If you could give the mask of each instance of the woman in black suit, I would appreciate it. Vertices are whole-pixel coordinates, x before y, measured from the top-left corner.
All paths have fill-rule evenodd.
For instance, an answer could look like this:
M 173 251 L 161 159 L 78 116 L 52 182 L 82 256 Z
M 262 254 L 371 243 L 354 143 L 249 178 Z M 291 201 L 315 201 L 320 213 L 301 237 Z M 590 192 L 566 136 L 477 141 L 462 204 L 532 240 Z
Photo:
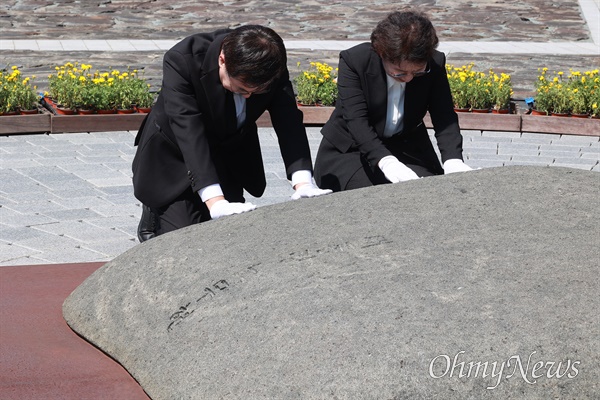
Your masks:
M 439 41 L 430 20 L 423 13 L 409 11 L 392 13 L 377 25 L 371 36 L 371 43 L 363 43 L 340 53 L 338 80 L 339 95 L 334 112 L 322 130 L 323 137 L 315 162 L 315 178 L 319 187 L 340 191 L 387 183 L 395 183 L 427 176 L 471 170 L 462 160 L 462 140 L 457 116 L 454 110 L 445 67 L 446 62 L 444 54 L 435 50 Z M 443 168 L 429 138 L 423 119 L 429 110 L 443 164 Z
M 199 222 L 253 210 L 255 206 L 244 201 L 243 190 L 258 198 L 263 194 L 266 183 L 256 121 L 267 109 L 277 135 L 287 174 L 295 191 L 291 198 L 312 197 L 332 192 L 321 190 L 312 183 L 312 162 L 301 111 L 297 108 L 286 64 L 286 51 L 281 37 L 269 28 L 250 24 L 233 30 L 224 29 L 209 33 L 199 33 L 186 38 L 177 44 L 165 54 L 163 65 L 163 82 L 157 102 L 143 123 L 136 138 L 137 151 L 132 165 L 134 194 L 143 204 L 143 213 L 138 229 L 138 237 L 141 242 L 158 235 Z

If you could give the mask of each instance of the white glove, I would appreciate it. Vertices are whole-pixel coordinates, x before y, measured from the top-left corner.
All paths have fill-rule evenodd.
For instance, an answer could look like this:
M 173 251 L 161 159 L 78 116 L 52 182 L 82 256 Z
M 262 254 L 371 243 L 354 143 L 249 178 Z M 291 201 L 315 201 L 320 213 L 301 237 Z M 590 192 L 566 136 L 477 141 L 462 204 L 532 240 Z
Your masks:
M 443 165 L 444 173 L 447 174 L 459 172 L 464 172 L 473 170 L 472 169 L 472 168 L 466 165 L 462 160 L 458 159 L 450 159 L 446 161 L 445 161 Z
M 210 210 L 210 214 L 212 219 L 216 219 L 225 216 L 247 212 L 256 209 L 255 205 L 251 203 L 231 203 L 226 200 L 219 200 L 213 204 Z
M 291 197 L 292 200 L 296 200 L 302 198 L 309 198 L 316 197 L 332 193 L 332 190 L 328 189 L 321 189 L 312 183 L 307 183 L 298 187 L 295 191 Z
M 416 173 L 401 162 L 394 156 L 386 156 L 379 161 L 378 166 L 382 171 L 388 180 L 393 183 L 397 183 L 402 181 L 406 181 L 415 179 L 419 179 L 419 177 Z

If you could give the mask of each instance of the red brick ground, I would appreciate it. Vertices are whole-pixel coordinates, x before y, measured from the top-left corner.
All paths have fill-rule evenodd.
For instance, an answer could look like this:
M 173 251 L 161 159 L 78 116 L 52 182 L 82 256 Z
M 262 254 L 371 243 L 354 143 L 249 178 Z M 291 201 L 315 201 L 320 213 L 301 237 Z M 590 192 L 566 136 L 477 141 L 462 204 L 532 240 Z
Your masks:
M 64 264 L 6 267 L 0 268 L 0 398 L 4 400 L 51 399 L 108 399 L 149 400 L 148 396 L 124 368 L 73 332 L 64 321 L 62 314 L 62 303 L 74 289 L 104 263 L 86 263 L 82 264 Z

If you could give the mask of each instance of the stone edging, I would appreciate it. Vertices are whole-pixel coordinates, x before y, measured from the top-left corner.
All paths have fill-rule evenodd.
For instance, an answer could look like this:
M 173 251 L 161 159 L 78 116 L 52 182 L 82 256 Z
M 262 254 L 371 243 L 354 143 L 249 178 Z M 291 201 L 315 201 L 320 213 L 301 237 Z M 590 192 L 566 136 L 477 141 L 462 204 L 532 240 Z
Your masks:
M 42 108 L 40 114 L 34 115 L 0 116 L 0 135 L 24 134 L 29 133 L 62 133 L 137 130 L 146 114 L 137 113 L 125 115 L 118 114 L 108 115 L 55 115 Z M 537 116 L 517 114 L 494 114 L 458 113 L 461 129 L 466 130 L 521 132 L 548 133 L 573 135 L 594 136 L 600 136 L 600 119 L 585 119 L 570 117 Z M 308 126 L 320 126 L 325 123 L 333 111 L 333 107 L 311 107 L 301 106 L 300 108 L 304 114 L 304 123 Z M 271 122 L 267 112 L 257 120 L 258 127 L 271 127 Z M 427 114 L 424 121 L 428 128 L 432 127 L 431 120 Z

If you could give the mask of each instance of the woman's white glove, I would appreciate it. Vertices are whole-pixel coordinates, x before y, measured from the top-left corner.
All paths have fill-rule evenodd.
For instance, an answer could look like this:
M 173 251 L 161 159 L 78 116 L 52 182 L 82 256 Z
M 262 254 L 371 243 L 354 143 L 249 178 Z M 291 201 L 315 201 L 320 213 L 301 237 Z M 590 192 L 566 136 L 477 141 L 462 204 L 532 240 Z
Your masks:
M 473 169 L 472 168 L 465 164 L 462 160 L 458 159 L 450 159 L 446 161 L 445 161 L 443 165 L 444 173 L 446 174 L 458 172 L 463 172 L 470 171 Z
M 295 200 L 302 198 L 309 198 L 316 197 L 332 193 L 332 190 L 328 189 L 321 189 L 312 183 L 306 183 L 299 186 L 292 195 L 290 199 Z
M 216 219 L 225 216 L 247 212 L 256 209 L 256 205 L 248 202 L 246 203 L 237 203 L 235 202 L 231 203 L 226 200 L 220 200 L 215 202 L 210 209 L 210 214 L 212 219 Z
M 395 156 L 390 155 L 382 158 L 379 162 L 378 166 L 390 182 L 395 183 L 416 179 L 419 179 L 419 176 L 412 170 L 404 164 L 398 160 Z

